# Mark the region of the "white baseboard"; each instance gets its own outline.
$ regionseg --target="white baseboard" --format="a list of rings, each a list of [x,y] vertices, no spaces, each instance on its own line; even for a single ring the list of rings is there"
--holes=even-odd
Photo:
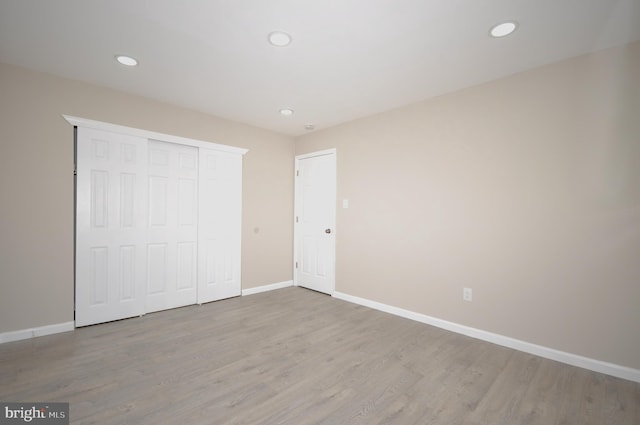
[[[74,321],[42,326],[38,327],[8,332],[0,333],[0,343],[4,343],[21,340],[58,333],[73,331],[75,327]]]
[[[290,281],[285,281],[277,283],[265,285],[257,287],[245,289],[242,290],[242,296],[255,294],[283,288],[293,286],[293,280],[288,280]]]
[[[517,350],[585,369],[640,383],[640,370],[618,365],[573,354],[527,342],[482,330],[458,324],[385,304],[354,296],[336,291],[333,296],[339,299],[371,308],[454,332]]]

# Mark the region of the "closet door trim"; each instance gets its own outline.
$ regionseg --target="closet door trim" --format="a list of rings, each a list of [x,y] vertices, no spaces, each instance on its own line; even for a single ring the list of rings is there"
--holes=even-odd
[[[129,135],[149,139],[185,145],[243,155],[247,153],[248,149],[241,148],[215,143],[155,132],[141,129],[103,122],[86,119],[67,115],[63,115],[63,118],[73,126],[88,128]]]

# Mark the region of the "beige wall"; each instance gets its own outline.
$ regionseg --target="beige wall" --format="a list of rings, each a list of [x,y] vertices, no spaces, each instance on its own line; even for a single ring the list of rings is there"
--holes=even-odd
[[[243,187],[243,289],[292,279],[293,151],[294,147],[292,138],[161,103],[111,90],[30,71],[22,68],[0,64],[0,250],[0,333],[71,321],[73,317],[73,130],[61,115],[66,114],[164,133],[220,143],[250,149],[244,158]]]
[[[338,188],[336,290],[465,325],[595,359],[640,369],[640,43],[580,57],[301,137],[296,142],[296,154],[336,147],[338,162]],[[473,303],[462,301],[462,287],[473,288]],[[349,210],[340,207],[343,198],[351,200]]]

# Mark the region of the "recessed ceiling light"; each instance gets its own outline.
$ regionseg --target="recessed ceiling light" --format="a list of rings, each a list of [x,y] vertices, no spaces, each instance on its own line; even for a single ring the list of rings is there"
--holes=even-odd
[[[508,22],[503,22],[496,25],[492,27],[490,31],[490,35],[495,38],[498,38],[506,36],[514,32],[517,27],[517,23],[514,21],[506,21]]]
[[[128,66],[134,66],[138,65],[138,61],[134,58],[129,56],[123,55],[116,55],[116,59],[120,64]]]
[[[289,116],[293,115],[294,111],[292,109],[288,108],[284,108],[279,110],[280,114],[284,116]]]
[[[308,124],[304,125],[304,127],[306,130],[311,130],[315,129],[315,125],[313,124]]]
[[[287,33],[280,31],[274,31],[268,34],[268,40],[271,45],[278,47],[284,47],[288,45],[292,42],[292,36]]]

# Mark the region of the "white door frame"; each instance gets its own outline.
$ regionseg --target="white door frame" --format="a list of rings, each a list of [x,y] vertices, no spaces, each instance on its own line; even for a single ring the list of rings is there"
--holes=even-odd
[[[298,155],[295,157],[294,178],[295,183],[294,192],[294,250],[293,273],[293,280],[294,286],[299,286],[297,270],[299,262],[298,255],[300,231],[296,223],[301,210],[299,191],[300,187],[298,176],[299,164],[301,160],[321,156],[332,155],[336,166],[336,174],[337,172],[337,150],[334,148]],[[335,177],[333,183],[334,183],[333,192],[333,201],[331,230],[334,234],[332,240],[332,244],[333,258],[331,259],[332,265],[331,287],[329,295],[333,296],[335,292],[335,267],[336,239],[337,235],[336,230],[336,210],[337,188],[337,177]]]

